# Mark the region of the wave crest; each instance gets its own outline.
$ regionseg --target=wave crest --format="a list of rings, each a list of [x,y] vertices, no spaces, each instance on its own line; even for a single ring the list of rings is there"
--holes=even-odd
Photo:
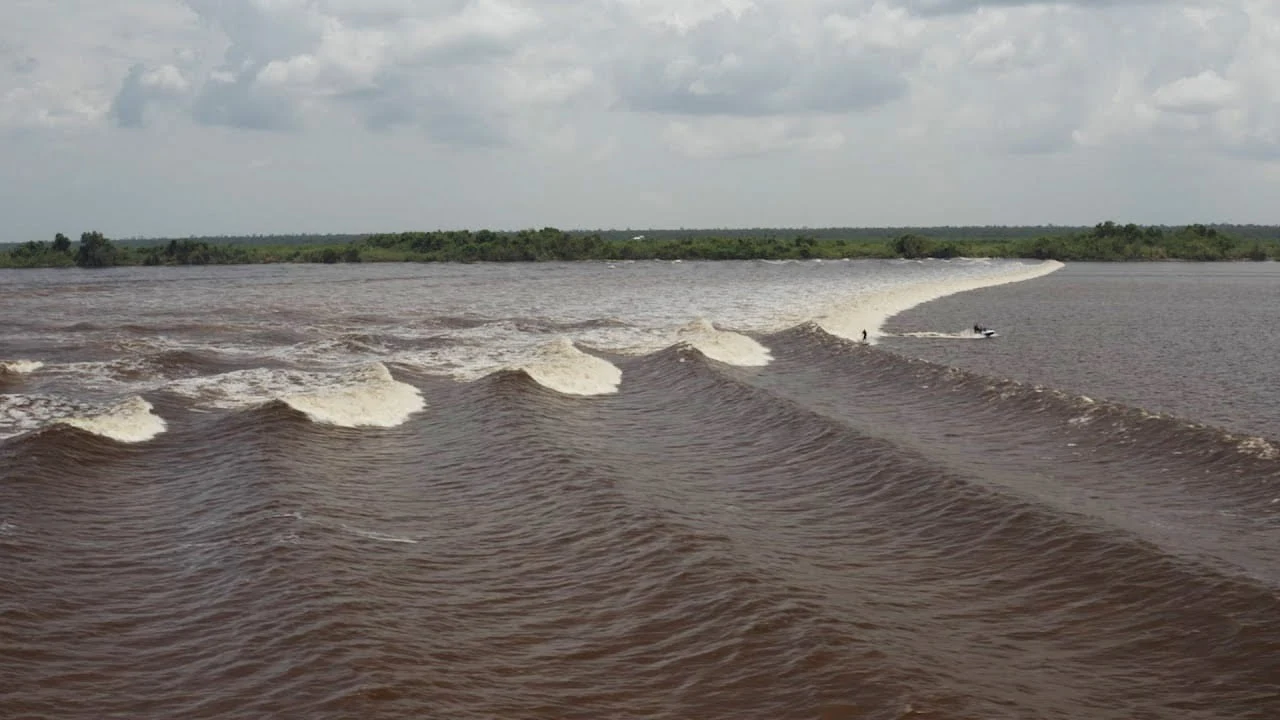
[[[336,385],[323,387],[311,391],[284,396],[282,401],[315,422],[346,427],[393,427],[404,423],[414,413],[423,409],[425,405],[418,388],[395,380],[383,363],[374,363],[356,371]]]
[[[39,361],[21,360],[14,360],[12,361],[0,361],[0,375],[7,374],[12,374],[16,375],[32,373],[44,366],[44,363]]]
[[[730,365],[758,367],[768,365],[772,360],[772,356],[768,348],[747,336],[728,331],[717,330],[707,319],[700,318],[679,329],[678,334],[683,342],[693,347],[708,358]]]
[[[566,338],[559,338],[538,350],[536,360],[519,368],[541,385],[566,394],[590,396],[616,393],[621,381],[621,370],[607,361],[580,351]]]
[[[881,328],[890,317],[923,303],[960,292],[1033,279],[1049,274],[1063,267],[1063,262],[1047,260],[1033,265],[1000,266],[999,271],[975,277],[927,281],[870,293],[853,298],[815,321],[824,331],[842,338],[854,340],[860,339],[863,331],[867,332],[869,342],[874,343],[882,333]]]
[[[167,426],[164,419],[153,413],[154,407],[140,396],[132,396],[117,404],[99,412],[84,416],[61,418],[58,422],[104,437],[126,443],[137,443],[149,440],[164,432]]]

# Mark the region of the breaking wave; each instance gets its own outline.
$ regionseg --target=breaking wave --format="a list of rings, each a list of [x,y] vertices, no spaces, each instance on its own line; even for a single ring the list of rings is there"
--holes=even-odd
[[[1064,267],[1060,261],[1047,260],[1034,265],[999,266],[998,272],[986,273],[978,276],[925,281],[887,289],[871,289],[844,302],[814,320],[818,325],[831,334],[848,339],[860,339],[862,332],[866,331],[868,341],[873,345],[882,334],[882,326],[892,316],[923,303],[960,292],[1028,280],[1046,275]]]
[[[605,360],[578,350],[569,339],[561,337],[539,348],[534,361],[517,368],[541,385],[565,394],[588,396],[616,393],[621,382],[622,370]]]
[[[166,390],[195,401],[198,406],[223,409],[241,409],[281,401],[317,422],[347,427],[392,427],[403,423],[414,413],[426,407],[420,392],[416,387],[395,380],[385,365],[375,362],[352,371],[332,373],[320,373],[274,368],[255,368],[173,382],[165,386]]]
[[[772,359],[769,349],[745,335],[716,329],[708,320],[700,318],[680,329],[678,333],[682,341],[690,345],[709,358],[731,365],[752,367],[767,366]]]
[[[411,415],[425,407],[420,391],[415,387],[395,380],[385,366],[380,363],[374,363],[337,380],[336,383],[305,392],[287,395],[279,399],[315,422],[346,427],[394,427],[407,421]]]
[[[72,401],[56,396],[12,394],[0,396],[0,439],[12,437],[39,430],[58,424],[63,424],[123,443],[135,443],[150,440],[166,429],[165,421],[153,413],[153,406],[140,396],[133,396],[108,405]]]
[[[8,374],[19,375],[32,373],[44,366],[44,362],[25,360],[15,360],[13,361],[0,361],[0,375]]]
[[[279,401],[306,415],[311,421],[347,427],[391,427],[402,424],[413,414],[426,406],[419,390],[414,386],[395,380],[386,366],[378,361],[352,370],[328,373],[276,368],[251,368],[214,375],[183,379],[164,384],[164,390],[194,402],[195,407],[236,410],[256,407]]]
[[[166,430],[166,423],[164,419],[155,414],[153,406],[143,398],[134,396],[99,412],[88,415],[65,418],[58,422],[104,437],[126,443],[138,443],[148,441]]]

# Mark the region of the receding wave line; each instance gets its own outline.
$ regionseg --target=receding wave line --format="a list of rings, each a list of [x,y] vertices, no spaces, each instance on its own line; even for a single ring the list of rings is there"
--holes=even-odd
[[[882,334],[881,328],[890,317],[923,303],[960,292],[1027,280],[1047,275],[1063,267],[1061,262],[1050,260],[1033,265],[1000,266],[1001,271],[968,278],[951,278],[929,281],[868,293],[851,299],[815,321],[822,328],[829,333],[847,339],[860,339],[863,331],[867,333],[868,341],[872,343]]]
[[[1277,477],[1274,463],[1240,460],[1238,479],[1227,480],[1220,471],[1199,480],[1196,465],[1183,465],[1166,457],[1159,464],[1147,464],[1145,452],[1126,445],[1112,448],[1119,454],[1096,459],[1097,467],[1124,468],[1116,471],[1134,475],[1119,493],[1106,492],[1112,481],[1079,483],[1079,474],[1051,473],[1080,492],[1040,494],[1027,478],[1011,483],[990,480],[984,473],[973,474],[911,437],[859,414],[856,403],[837,402],[833,408],[813,402],[815,394],[794,391],[799,385],[760,385],[760,375],[743,376],[696,362],[672,363],[673,357],[647,358],[635,367],[635,385],[645,387],[673,426],[700,428],[696,444],[670,438],[663,445],[671,465],[693,464],[698,453],[708,453],[741,484],[756,469],[776,468],[779,458],[800,452],[806,458],[786,463],[823,478],[814,494],[827,492],[821,483],[852,482],[843,491],[869,493],[859,512],[871,512],[867,502],[888,501],[916,521],[901,523],[938,530],[954,523],[978,531],[969,541],[977,543],[1002,527],[1001,515],[1010,512],[1022,519],[1038,516],[1026,525],[1052,545],[1071,543],[1060,529],[1069,526],[1071,536],[1101,532],[1129,547],[1125,555],[1159,548],[1157,555],[1197,561],[1195,572],[1253,587],[1277,579],[1263,525],[1274,522],[1274,513],[1263,508],[1233,525],[1236,537],[1223,544],[1204,531],[1220,526],[1220,519],[1171,512],[1194,529],[1198,545],[1190,546],[1148,526],[1167,517],[1147,506],[1164,507],[1154,498],[1179,498],[1192,492],[1215,508],[1243,512],[1275,496],[1269,486]],[[729,447],[712,450],[715,435],[729,427],[734,431],[729,437],[752,438],[739,465]],[[1081,511],[1093,502],[1077,503],[1081,493],[1105,497],[1108,512]],[[1031,456],[1051,450],[1043,445],[1028,447],[1021,467],[1047,469],[1030,461]],[[1026,423],[1021,407],[1007,417],[1011,428]],[[946,406],[934,400],[919,407],[927,412]],[[1015,553],[1029,551],[1012,540],[1005,549]],[[1002,413],[979,422],[999,426]],[[823,438],[812,452],[801,449],[817,438]],[[696,448],[690,457],[679,457],[680,448]],[[791,476],[789,489],[806,498]],[[1004,457],[1006,469],[1020,466],[1011,457]],[[929,423],[905,419],[907,428]],[[1222,464],[1203,456],[1214,469]],[[929,428],[925,435],[935,437],[937,428]],[[874,512],[882,520],[887,507]],[[979,446],[993,447],[974,436]],[[1123,501],[1112,513],[1112,501]],[[739,419],[721,426],[728,417]]]
[[[770,352],[765,346],[746,336],[733,332],[718,330],[706,319],[700,318],[679,329],[678,334],[682,341],[693,347],[707,357],[730,365],[745,366],[764,366],[769,364],[772,359]]]
[[[621,380],[621,370],[607,361],[578,350],[569,339],[561,337],[540,348],[534,361],[518,368],[541,385],[566,394],[590,396],[616,393]]]
[[[993,377],[955,367],[875,349],[862,356],[856,367],[876,378],[876,387],[889,388],[907,384],[912,392],[900,398],[919,398],[921,389],[936,388],[940,394],[930,396],[928,403],[944,397],[960,398],[968,415],[976,420],[975,413],[991,414],[1002,420],[1021,423],[1026,417],[1046,417],[1075,431],[1096,433],[1102,439],[1157,448],[1185,458],[1202,457],[1220,463],[1235,455],[1268,462],[1280,459],[1276,439],[1244,434],[1117,401],[1102,399],[1011,379]],[[813,324],[769,336],[778,346],[797,352],[811,364],[830,357],[832,343],[852,350],[850,340],[829,334],[822,327]]]
[[[1226,459],[1221,453],[1237,454],[1266,461],[1280,459],[1280,451],[1265,438],[1229,432],[1223,429],[1115,401],[1098,399],[1008,379],[999,379],[947,366],[916,359],[905,360],[917,375],[927,375],[931,382],[942,384],[954,392],[962,392],[988,403],[999,403],[1020,413],[1049,414],[1064,421],[1067,426],[1080,431],[1089,430],[1110,439],[1166,450],[1178,455],[1211,457],[1218,461]]]
[[[663,418],[677,427],[699,426],[697,443],[671,441],[662,444],[669,464],[693,463],[701,452],[710,455],[719,468],[730,468],[736,483],[748,483],[751,473],[772,474],[784,458],[803,454],[803,462],[794,458],[787,465],[796,469],[790,488],[800,498],[799,473],[813,474],[816,494],[830,491],[826,484],[841,483],[842,494],[863,496],[857,503],[862,517],[875,517],[878,524],[897,514],[902,527],[926,527],[938,533],[950,527],[969,546],[983,545],[1015,523],[1028,532],[1020,538],[1006,535],[999,550],[1016,556],[1029,551],[1019,543],[1033,535],[1050,549],[1063,549],[1087,537],[1114,546],[1125,545],[1125,556],[1146,555],[1145,565],[1169,555],[1166,548],[1157,549],[1128,526],[1096,522],[1088,513],[1064,512],[1057,504],[955,471],[915,445],[865,433],[844,417],[813,407],[803,398],[769,389],[696,362],[674,363],[671,356],[648,358],[636,366],[636,383],[650,390],[651,401],[664,407]],[[1192,571],[1199,576],[1209,569],[1214,582],[1227,578],[1253,589],[1260,580],[1217,565]],[[739,445],[748,451],[734,450],[732,443],[745,438],[753,440]],[[728,441],[730,446],[715,448],[715,443]],[[1176,562],[1165,567],[1173,572]]]

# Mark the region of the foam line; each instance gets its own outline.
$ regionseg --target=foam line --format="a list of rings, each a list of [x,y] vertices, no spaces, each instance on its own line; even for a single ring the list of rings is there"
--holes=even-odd
[[[934,280],[861,295],[843,303],[832,312],[815,320],[824,331],[847,339],[860,340],[865,329],[868,341],[873,345],[882,334],[883,324],[891,317],[917,305],[956,293],[1032,279],[1046,275],[1063,267],[1063,262],[1048,260],[1033,265],[1017,264],[1009,266],[998,266],[998,271],[977,277]]]

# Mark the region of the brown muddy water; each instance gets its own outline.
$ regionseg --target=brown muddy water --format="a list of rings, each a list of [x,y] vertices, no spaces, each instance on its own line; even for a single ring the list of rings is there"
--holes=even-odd
[[[860,261],[815,263],[670,263],[172,268],[0,272],[0,718],[591,718],[1266,719],[1280,717],[1280,381],[1280,268],[1276,264],[1143,266]],[[999,334],[982,340],[969,330],[978,321]]]

